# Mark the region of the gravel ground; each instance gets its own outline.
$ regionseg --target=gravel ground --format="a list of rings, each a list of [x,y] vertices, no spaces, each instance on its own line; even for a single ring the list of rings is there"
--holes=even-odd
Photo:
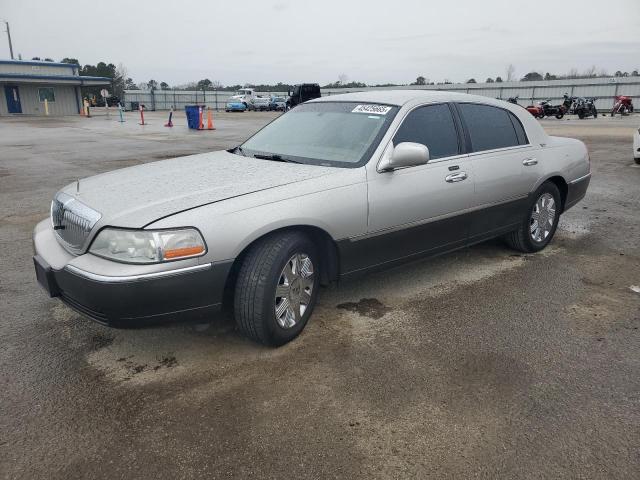
[[[48,299],[34,281],[30,235],[34,224],[48,214],[49,200],[58,188],[78,178],[133,164],[231,146],[274,117],[272,113],[217,114],[215,132],[187,132],[180,114],[173,129],[163,128],[165,114],[148,113],[149,126],[139,126],[133,113],[124,124],[105,118],[0,118],[0,246],[2,250],[0,276],[0,477],[34,479],[109,478],[536,478],[634,478],[640,470],[640,295],[629,287],[640,284],[640,167],[634,165],[631,150],[633,128],[640,126],[640,117],[542,121],[549,133],[583,139],[590,149],[594,176],[585,200],[565,214],[552,245],[537,255],[520,255],[497,240],[434,259],[417,262],[322,291],[312,320],[299,339],[277,350],[260,347],[240,337],[229,317],[201,325],[173,325],[133,330],[112,330],[88,321],[55,300]]]

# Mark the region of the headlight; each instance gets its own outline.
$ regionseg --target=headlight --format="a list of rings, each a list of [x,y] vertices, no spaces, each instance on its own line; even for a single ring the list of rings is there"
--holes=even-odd
[[[143,264],[169,261],[200,256],[206,252],[206,247],[202,236],[196,229],[190,228],[171,230],[133,230],[105,228],[98,235],[90,247],[90,253],[112,260],[125,263],[138,263]]]

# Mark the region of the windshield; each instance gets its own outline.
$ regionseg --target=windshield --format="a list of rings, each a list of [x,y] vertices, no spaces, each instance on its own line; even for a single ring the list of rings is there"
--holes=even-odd
[[[397,112],[398,107],[376,104],[361,104],[354,102],[318,102],[303,104],[278,118],[241,145],[244,155],[274,155],[301,163],[347,167],[352,167],[364,164],[377,146]]]

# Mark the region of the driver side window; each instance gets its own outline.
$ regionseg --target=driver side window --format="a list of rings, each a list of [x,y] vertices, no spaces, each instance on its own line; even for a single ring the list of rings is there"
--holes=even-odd
[[[457,132],[452,114],[447,104],[438,104],[416,108],[405,119],[396,134],[393,140],[394,145],[404,142],[414,142],[428,146],[431,159],[441,158],[460,154]]]

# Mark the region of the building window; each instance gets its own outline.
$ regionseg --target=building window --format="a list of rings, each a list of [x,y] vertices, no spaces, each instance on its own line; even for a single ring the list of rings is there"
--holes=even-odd
[[[43,103],[46,99],[49,102],[55,102],[55,98],[54,89],[53,87],[44,87],[38,89],[39,97],[39,101]]]

